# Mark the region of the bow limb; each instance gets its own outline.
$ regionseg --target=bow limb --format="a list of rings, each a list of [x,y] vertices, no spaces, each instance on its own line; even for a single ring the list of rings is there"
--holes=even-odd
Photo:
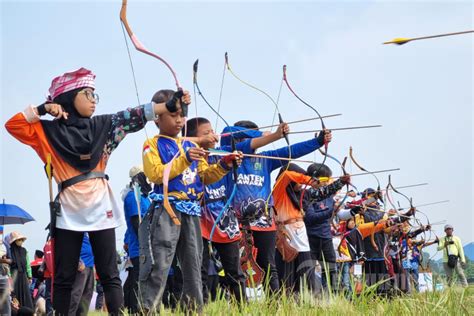
[[[388,190],[390,189],[394,192],[402,196],[408,201],[410,205],[410,209],[414,211],[413,215],[412,216],[415,223],[422,225],[421,221],[416,217],[417,210],[414,208],[413,203],[413,199],[408,197],[408,196],[397,190],[393,185],[391,179],[391,175],[389,175],[388,178],[388,182],[386,194],[388,198],[389,196]],[[424,237],[426,237],[426,233],[424,231]],[[391,202],[393,206],[393,202],[391,200]],[[402,208],[397,208],[400,209]],[[428,222],[429,224],[429,219]]]
[[[325,133],[326,127],[326,126],[323,119],[318,110],[311,105],[305,101],[297,94],[296,93],[289,83],[289,82],[287,78],[287,66],[283,64],[283,80],[285,84],[291,93],[302,103],[316,113],[321,122],[322,129],[322,133]],[[313,173],[318,174],[322,167],[325,163],[327,159],[328,155],[328,142],[324,141],[324,157],[320,167]],[[304,195],[305,191],[303,191],[300,198],[300,205],[301,209],[303,207],[303,203]]]
[[[353,153],[353,149],[351,145],[349,151],[349,156],[352,161],[359,169],[368,173],[372,175],[376,180],[378,185],[377,190],[378,191],[380,191],[381,187],[380,181],[379,180],[377,176],[372,172],[366,169],[359,164],[355,159]]]
[[[283,64],[283,80],[285,83],[290,92],[302,103],[316,113],[320,120],[321,121],[322,131],[324,133],[326,129],[326,126],[322,117],[317,109],[302,99],[293,89],[289,83],[287,77],[287,66]],[[328,148],[328,142],[324,141],[324,156],[325,156],[323,161],[322,163],[323,165],[325,161],[327,156]]]
[[[330,220],[331,223],[334,223],[334,218],[340,209],[344,204],[348,196],[349,192],[349,189],[350,183],[346,184],[346,192],[343,198],[339,203],[337,207],[333,210],[332,216]],[[341,164],[338,159],[330,155],[327,155],[327,156],[335,161],[339,164],[340,164],[343,174],[343,175],[347,175],[348,173],[346,172],[345,165],[347,161],[347,157],[344,157],[343,161]],[[324,155],[324,154],[321,149],[319,149],[320,153]]]
[[[392,198],[391,197],[389,193],[389,191],[391,187],[391,178],[389,175],[389,179],[385,190],[385,195],[386,200],[388,200],[393,209],[399,214],[399,210],[398,209],[394,203]],[[385,203],[384,204],[385,206]]]
[[[227,127],[231,127],[228,123],[219,113],[207,100],[201,91],[199,86],[198,83],[197,76],[199,59],[197,59],[193,65],[193,83],[199,95],[203,100],[208,107],[217,115],[217,117],[221,119]]]
[[[261,89],[243,80],[238,76],[235,73],[232,69],[232,68],[229,62],[228,54],[226,51],[225,56],[225,63],[226,67],[229,72],[233,77],[243,84],[261,93],[267,97],[273,104],[278,114],[280,123],[283,123],[283,121],[280,110],[278,104],[268,93]],[[285,139],[287,143],[288,146],[290,146],[288,135],[285,135]]]
[[[326,153],[320,148],[317,150],[324,156],[326,156],[336,162],[341,168],[343,175],[349,175],[346,168],[347,159],[347,155],[343,160],[342,163],[335,157],[331,155]],[[351,183],[352,184],[348,184],[347,187],[351,186],[352,187],[357,191],[358,191],[357,187]]]
[[[174,79],[176,86],[178,90],[182,89],[176,74],[175,72],[168,62],[161,57],[145,48],[145,47],[133,32],[128,22],[127,17],[127,0],[122,0],[122,5],[120,13],[120,19],[128,35],[136,50],[155,58],[162,62],[170,71]]]
[[[413,208],[413,203],[412,198],[410,198],[406,195],[396,189],[393,185],[391,181],[391,175],[389,175],[389,183],[391,190],[392,190],[396,193],[402,196],[409,202],[411,208],[412,206]]]
[[[321,122],[322,128],[323,130],[327,128],[326,127],[323,119],[319,112],[312,106],[301,98],[301,97],[298,96],[289,83],[287,79],[287,73],[286,75],[287,67],[285,64],[283,67],[283,80],[290,91],[297,99],[309,108],[315,112],[318,116]]]
[[[137,37],[133,32],[128,22],[127,17],[127,0],[122,0],[122,6],[120,12],[120,20],[136,50],[143,53],[155,58],[162,62],[170,71],[174,79],[177,89],[178,90],[182,90],[181,86],[175,72],[168,62],[167,62],[161,57],[145,48],[145,46],[141,43]],[[180,222],[175,213],[172,207],[169,202],[168,188],[169,180],[169,176],[171,171],[172,163],[177,157],[179,152],[166,164],[163,176],[163,190],[164,200],[163,204],[165,209],[173,221],[176,225],[180,225]],[[186,111],[183,106],[183,113],[187,112]],[[132,63],[131,58],[130,61]]]

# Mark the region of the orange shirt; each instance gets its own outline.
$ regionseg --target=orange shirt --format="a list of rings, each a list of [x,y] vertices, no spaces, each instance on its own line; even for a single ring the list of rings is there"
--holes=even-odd
[[[371,222],[358,225],[357,228],[359,231],[362,237],[362,239],[364,239],[369,236],[373,233],[376,233],[386,228],[386,220],[380,220],[375,226],[375,222]]]
[[[123,221],[123,213],[116,204],[112,191],[107,180],[100,178],[96,178],[80,182],[65,189],[60,195],[61,211],[61,216],[57,216],[57,228],[79,231],[92,231],[113,228],[120,226]],[[44,163],[46,163],[47,155],[50,154],[53,168],[53,176],[57,184],[61,182],[81,174],[81,172],[62,160],[49,143],[41,124],[40,119],[34,112],[31,106],[23,112],[18,113],[8,120],[5,125],[6,129],[10,134],[21,142],[33,148]],[[97,166],[91,171],[104,172],[109,156],[105,150],[103,155]]]
[[[274,206],[276,210],[276,222],[283,222],[290,219],[302,218],[303,214],[301,210],[296,208],[291,201],[286,191],[287,186],[292,182],[303,184],[308,183],[311,179],[311,177],[305,175],[297,172],[287,170],[282,173],[278,179],[273,191]]]

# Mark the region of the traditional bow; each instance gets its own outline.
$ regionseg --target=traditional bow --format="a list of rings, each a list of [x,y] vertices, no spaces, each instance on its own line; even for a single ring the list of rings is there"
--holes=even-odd
[[[120,13],[120,19],[128,34],[130,39],[137,50],[143,53],[153,57],[157,59],[163,63],[171,72],[178,90],[182,90],[182,89],[176,74],[172,67],[161,57],[145,48],[145,47],[139,40],[132,30],[128,23],[126,13],[127,15],[127,0],[122,0],[122,5]]]
[[[171,66],[161,57],[145,48],[144,46],[133,32],[127,20],[127,0],[122,0],[122,5],[120,13],[120,20],[136,50],[143,53],[155,58],[162,62],[169,70],[173,77],[178,91],[182,90],[182,89],[175,72]],[[164,204],[165,209],[172,219],[176,225],[180,225],[180,222],[170,204],[168,198],[168,191],[169,177],[173,161],[179,156],[179,150],[174,157],[167,163],[164,171],[163,182]],[[127,49],[129,53],[129,57],[136,90],[137,92],[137,99],[138,97],[138,91],[134,73],[133,66],[128,46],[128,42],[124,39],[127,45]],[[187,105],[182,104],[182,113],[186,116],[187,109]]]
[[[283,64],[283,75],[282,79],[285,83],[290,92],[302,103],[316,113],[321,122],[322,129],[322,133],[325,133],[326,127],[323,118],[317,109],[305,101],[298,95],[296,93],[289,83],[288,79],[287,78],[287,66]],[[324,156],[323,160],[320,167],[314,172],[314,174],[318,174],[320,170],[325,163],[328,156],[328,142],[324,141],[324,152],[322,152]],[[304,196],[305,191],[303,191],[300,197],[300,207],[302,208]],[[342,166],[342,165],[339,161],[338,163]],[[310,184],[308,182],[306,185]],[[314,175],[309,175],[312,176]]]
[[[233,200],[237,190],[237,182],[238,176],[237,169],[238,167],[236,162],[234,160],[233,165],[233,178],[234,186],[231,194],[223,208],[218,215],[214,223],[210,234],[209,241],[212,242],[212,238],[214,234],[215,228],[217,227],[217,223],[221,220],[221,218],[225,213],[225,212],[230,206]],[[208,106],[217,116],[219,118],[223,121],[226,126],[230,128],[230,126],[226,120],[219,114],[219,112],[214,109],[204,96],[201,91],[198,84],[197,76],[198,68],[198,64],[199,60],[197,59],[193,66],[193,84],[197,91],[200,96],[203,100]],[[233,136],[234,135],[230,135],[231,139],[231,146],[233,153],[236,149],[235,140]]]
[[[352,162],[362,171],[366,172],[370,174],[376,179],[377,183],[377,191],[380,191],[381,187],[380,181],[379,180],[377,176],[372,172],[363,167],[354,159],[353,149],[351,145],[349,151],[349,156]]]
[[[225,56],[225,63],[226,69],[230,72],[233,77],[243,84],[261,93],[267,97],[271,101],[275,107],[275,112],[278,113],[278,116],[280,124],[284,122],[277,102],[266,92],[263,90],[243,80],[238,76],[234,72],[231,67],[229,61],[228,54],[226,51]],[[265,206],[265,214],[268,214],[268,205],[270,200],[272,196],[273,190],[281,179],[280,177],[277,181],[273,187],[266,201]],[[291,147],[288,135],[284,133],[285,140],[287,144],[288,148],[288,153],[289,157],[287,158],[291,159]],[[287,163],[286,170],[287,170],[289,166]]]

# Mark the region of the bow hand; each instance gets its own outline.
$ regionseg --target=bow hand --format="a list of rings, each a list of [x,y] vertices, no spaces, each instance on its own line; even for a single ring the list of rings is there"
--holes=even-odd
[[[332,133],[331,131],[327,129],[323,129],[319,134],[315,135],[320,146],[327,146],[329,142],[333,141],[332,140]]]
[[[188,111],[188,107],[191,102],[191,97],[188,91],[183,91],[182,89],[178,89],[174,94],[172,98],[165,103],[167,109],[170,113],[174,113],[181,109],[182,116],[187,116]]]
[[[286,123],[284,122],[280,113],[278,113],[279,121],[280,124],[279,129],[281,125],[284,124],[286,125],[286,129],[288,129],[288,131],[282,130],[282,134],[285,139],[287,144],[289,145],[289,140],[288,135],[289,129]]]
[[[287,123],[281,122],[276,131],[275,134],[278,135],[279,138],[281,138],[285,137],[286,140],[288,137],[287,133],[288,134],[290,130],[289,126]]]
[[[350,184],[351,182],[351,178],[349,174],[345,175],[344,175],[340,177],[341,182],[346,185]]]
[[[225,164],[226,164],[228,168],[236,167],[240,166],[241,162],[242,162],[243,156],[242,152],[238,151],[234,151],[234,152],[223,157],[222,157],[221,161]]]

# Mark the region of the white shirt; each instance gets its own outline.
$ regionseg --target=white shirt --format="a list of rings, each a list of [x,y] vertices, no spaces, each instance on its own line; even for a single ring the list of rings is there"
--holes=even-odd
[[[303,221],[290,224],[285,225],[286,231],[287,229],[288,234],[291,239],[289,240],[289,244],[299,252],[310,252],[309,242],[307,234],[305,225]]]

